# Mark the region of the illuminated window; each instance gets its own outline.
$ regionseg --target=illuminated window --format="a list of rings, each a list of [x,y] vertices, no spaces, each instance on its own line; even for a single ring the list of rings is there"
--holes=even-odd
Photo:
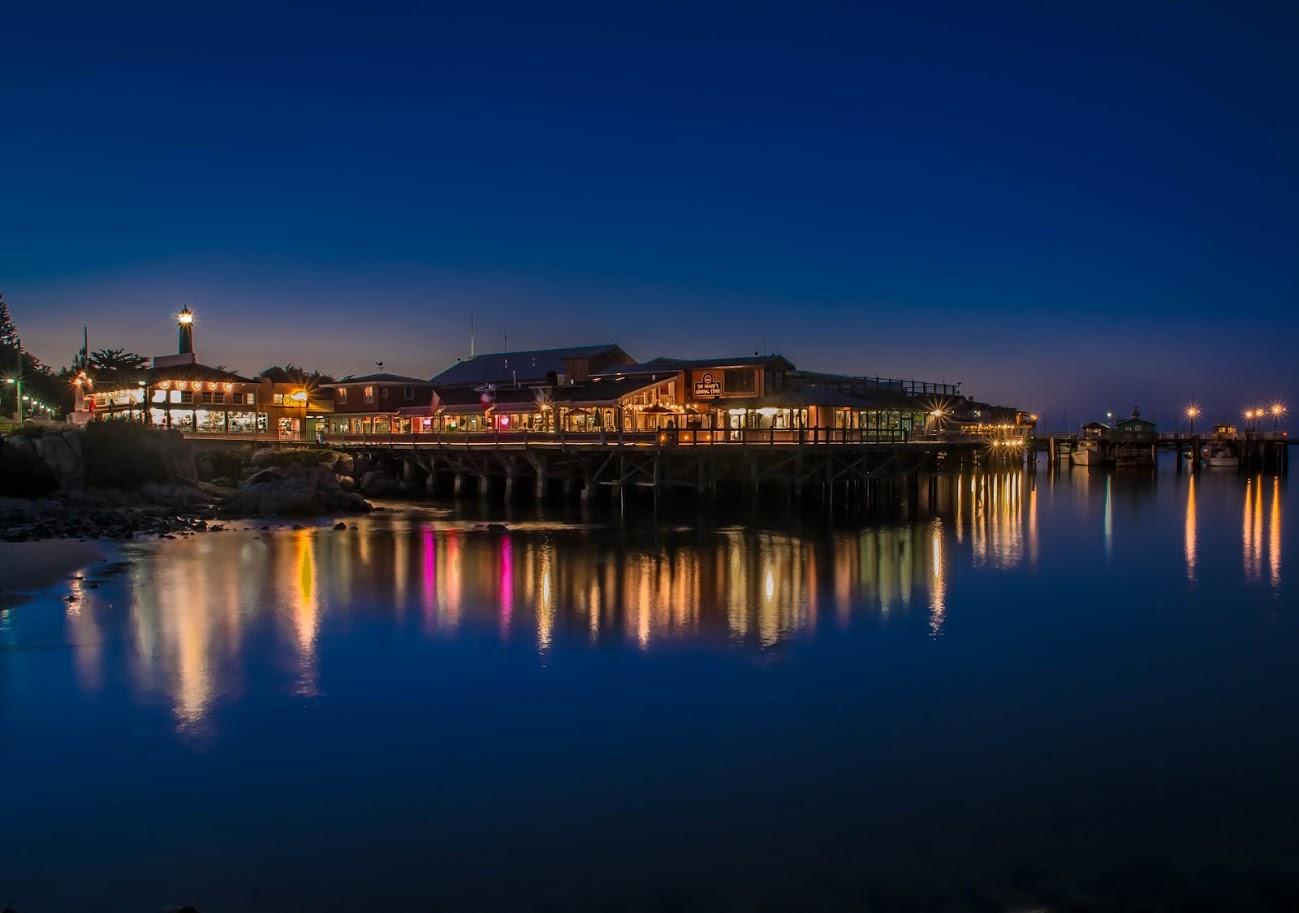
[[[363,398],[366,403],[373,403],[375,400],[374,386],[366,386],[363,390]]]
[[[340,404],[346,404],[348,401],[348,392],[346,388],[341,387],[337,389],[337,402]]]
[[[250,392],[245,395],[245,405],[255,405],[256,401],[256,393]]]
[[[273,405],[284,405],[284,393],[273,393]]]

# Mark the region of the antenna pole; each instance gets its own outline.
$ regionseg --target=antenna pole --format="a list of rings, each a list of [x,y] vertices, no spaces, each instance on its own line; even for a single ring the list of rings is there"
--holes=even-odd
[[[475,336],[474,315],[471,313],[470,322],[471,337],[470,342],[470,357],[471,359],[475,357]]]

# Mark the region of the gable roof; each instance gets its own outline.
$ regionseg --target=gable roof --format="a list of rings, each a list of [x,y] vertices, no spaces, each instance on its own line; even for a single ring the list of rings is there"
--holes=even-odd
[[[548,372],[564,373],[566,359],[607,356],[618,361],[631,361],[630,357],[615,343],[600,344],[550,349],[482,354],[459,362],[434,377],[433,382],[440,385],[462,385],[488,383],[498,384],[544,380]]]
[[[429,380],[390,373],[375,373],[358,377],[352,376],[345,377],[335,382],[324,384],[324,386],[338,386],[371,383],[384,383],[382,382],[409,384],[428,384]]]
[[[660,356],[645,362],[624,365],[594,373],[602,375],[662,372],[706,368],[715,368],[775,365],[791,371],[795,366],[780,354],[757,355],[713,358],[683,359]]]

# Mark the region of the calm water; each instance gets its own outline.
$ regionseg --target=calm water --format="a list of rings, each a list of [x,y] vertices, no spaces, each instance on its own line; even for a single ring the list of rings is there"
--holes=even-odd
[[[353,529],[243,530],[138,545],[0,613],[0,903],[31,911],[155,910],[190,902],[203,911],[509,909],[593,910],[1094,908],[1111,899],[1194,898],[1209,908],[1299,909],[1299,607],[1295,598],[1295,496],[1283,480],[1208,474],[1193,482],[1165,468],[1157,477],[1075,471],[966,478],[948,495],[940,518],[848,528],[813,522],[698,528],[685,521],[570,524],[516,515],[507,534],[432,508],[373,515]]]

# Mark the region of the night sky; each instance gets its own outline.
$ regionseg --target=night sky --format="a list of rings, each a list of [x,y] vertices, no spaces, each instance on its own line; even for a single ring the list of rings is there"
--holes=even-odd
[[[88,323],[92,343],[155,354],[175,351],[174,311],[195,308],[200,359],[249,372],[286,360],[338,374],[386,369],[428,377],[468,351],[470,313],[477,314],[479,350],[519,349],[615,340],[638,358],[780,351],[801,367],[963,382],[967,393],[1044,412],[1053,426],[1139,405],[1166,425],[1193,398],[1214,418],[1299,393],[1293,335],[1299,323],[1299,8],[1292,4],[1083,4],[459,3],[434,12],[412,5],[171,4],[161,6],[25,4],[0,15],[0,285],[29,347],[51,364],[68,364]]]

